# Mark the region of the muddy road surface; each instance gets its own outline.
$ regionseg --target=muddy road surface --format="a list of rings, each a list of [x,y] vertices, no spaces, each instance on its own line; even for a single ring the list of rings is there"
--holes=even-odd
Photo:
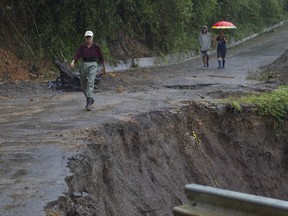
[[[84,111],[85,101],[82,92],[64,92],[48,90],[46,82],[23,82],[16,84],[4,84],[0,86],[0,175],[0,215],[46,215],[123,215],[171,215],[172,207],[185,202],[184,184],[193,182],[270,196],[269,191],[261,181],[261,175],[252,178],[253,168],[248,172],[246,167],[246,175],[236,172],[247,165],[242,160],[230,174],[221,172],[221,162],[226,160],[214,158],[220,166],[212,173],[210,161],[214,153],[222,157],[228,152],[222,152],[221,143],[229,143],[233,137],[243,137],[245,130],[241,127],[243,119],[238,118],[237,127],[242,129],[241,135],[236,132],[226,131],[217,142],[218,148],[203,149],[196,163],[190,160],[195,155],[186,153],[190,148],[200,149],[194,144],[190,146],[184,134],[191,133],[196,128],[202,139],[213,141],[213,137],[205,136],[199,123],[209,125],[209,121],[219,128],[217,119],[213,110],[208,111],[204,120],[200,121],[191,117],[204,115],[187,111],[187,107],[202,110],[200,105],[189,106],[191,101],[197,102],[212,101],[233,94],[240,94],[253,91],[264,91],[274,88],[277,83],[271,82],[267,83],[246,79],[250,72],[261,66],[271,63],[285,51],[288,38],[288,25],[286,24],[273,31],[266,33],[228,50],[225,69],[217,69],[217,60],[214,53],[211,57],[209,69],[203,71],[201,60],[196,58],[180,63],[166,66],[140,69],[106,74],[95,92],[96,104],[91,112]],[[281,154],[282,150],[270,150],[268,154],[263,146],[270,147],[266,142],[262,147],[261,153],[268,166],[278,167],[282,175],[270,174],[275,178],[280,176],[284,177],[285,169],[280,160],[271,165],[268,161]],[[264,135],[269,128],[258,126],[265,123],[258,119],[246,126],[257,137],[257,127]],[[276,198],[288,198],[287,194],[275,189],[288,183],[280,181],[274,188]],[[243,180],[242,187],[233,182],[233,175]],[[239,143],[248,143],[244,138],[238,142],[238,153],[242,151]],[[260,143],[259,137],[254,139],[250,135],[248,141]],[[259,154],[255,146],[250,146],[252,154]],[[182,150],[175,147],[175,143],[183,143]],[[267,185],[274,185],[269,179],[264,179]],[[233,164],[233,158],[230,154],[228,162]],[[254,166],[264,172],[266,168]],[[206,135],[211,133],[206,125]],[[233,127],[233,120],[226,124]],[[285,139],[278,142],[288,143]],[[169,188],[169,182],[175,186]],[[144,159],[141,152],[146,152]],[[253,118],[248,115],[245,120]],[[222,181],[219,176],[227,178]],[[273,140],[267,137],[270,144]],[[135,159],[143,158],[142,162]],[[136,160],[139,164],[135,167]],[[192,119],[190,123],[188,116]]]

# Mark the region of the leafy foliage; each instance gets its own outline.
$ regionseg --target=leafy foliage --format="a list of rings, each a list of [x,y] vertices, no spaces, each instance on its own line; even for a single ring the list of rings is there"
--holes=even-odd
[[[259,95],[255,95],[246,96],[239,98],[234,98],[230,97],[230,98],[224,100],[224,101],[229,103],[233,107],[237,107],[238,111],[239,109],[240,104],[244,105],[245,104],[254,104],[257,106],[257,110],[260,116],[264,117],[271,123],[276,134],[280,132],[284,122],[287,121],[288,117],[288,86],[282,86],[275,90],[275,91],[263,93]]]
[[[72,56],[75,50],[83,40],[83,33],[88,29],[95,32],[96,40],[108,48],[110,43],[117,41],[119,33],[124,33],[133,39],[137,40],[145,45],[152,51],[159,54],[164,54],[193,49],[198,50],[197,36],[202,25],[210,26],[215,22],[224,19],[234,22],[239,28],[231,33],[237,40],[278,22],[287,17],[288,5],[287,0],[208,0],[204,1],[200,0],[105,0],[98,1],[94,0],[32,0],[28,1],[22,0],[0,0],[1,16],[0,37],[4,39],[6,35],[18,35],[19,47],[24,49],[30,48],[30,55],[36,53],[36,57],[41,57],[62,53],[66,56]],[[106,53],[113,52],[113,50],[107,50]]]

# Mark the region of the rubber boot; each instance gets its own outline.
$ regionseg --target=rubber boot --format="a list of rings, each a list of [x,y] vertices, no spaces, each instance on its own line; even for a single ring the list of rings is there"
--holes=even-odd
[[[87,111],[91,111],[92,105],[95,101],[94,100],[92,97],[87,97],[86,100],[87,104],[86,105],[86,109]]]
[[[225,68],[225,60],[223,60],[222,64],[222,68]]]
[[[86,110],[88,110],[90,102],[90,98],[88,97],[86,97],[86,107],[85,105]]]
[[[218,60],[218,66],[219,64],[218,69],[221,69],[221,60]]]

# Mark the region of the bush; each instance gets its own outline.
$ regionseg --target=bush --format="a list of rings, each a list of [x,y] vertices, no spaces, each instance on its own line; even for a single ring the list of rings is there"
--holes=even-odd
[[[232,107],[236,107],[241,110],[237,104],[254,104],[257,106],[257,110],[258,114],[266,119],[270,123],[274,130],[275,134],[280,134],[283,124],[287,121],[288,117],[288,86],[282,86],[272,92],[268,92],[257,95],[244,96],[239,98],[231,98],[225,99],[222,101],[229,103]]]

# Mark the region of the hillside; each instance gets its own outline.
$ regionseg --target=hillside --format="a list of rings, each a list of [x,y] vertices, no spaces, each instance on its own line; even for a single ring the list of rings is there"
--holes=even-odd
[[[29,1],[19,0],[15,1],[1,0],[0,5],[1,12],[0,39],[0,48],[9,49],[21,59],[30,59],[37,60],[63,54],[68,59],[74,54],[75,50],[83,40],[83,35],[86,30],[92,30],[95,34],[95,39],[102,47],[108,60],[134,58],[153,55],[160,55],[190,50],[198,51],[198,34],[202,26],[206,25],[210,28],[216,21],[227,20],[236,24],[238,31],[227,31],[228,35],[237,41],[250,35],[261,31],[285,19],[288,13],[286,0],[264,0],[247,0],[243,1],[223,0],[214,1],[186,0],[169,1],[167,5],[167,0],[149,1],[94,1],[90,0],[84,1]]]

